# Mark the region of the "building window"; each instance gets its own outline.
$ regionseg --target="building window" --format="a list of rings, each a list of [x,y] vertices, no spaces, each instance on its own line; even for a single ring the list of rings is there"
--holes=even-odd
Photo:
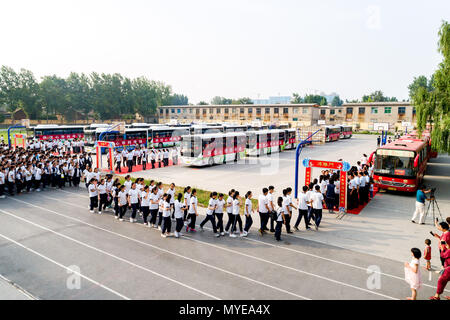
[[[181,113],[181,109],[177,109],[177,113],[180,114]]]
[[[365,107],[359,107],[358,113],[361,115],[365,114]]]
[[[191,107],[189,110],[190,115],[191,114],[193,113],[193,109]]]
[[[175,113],[175,109],[171,109],[171,113],[174,114]]]
[[[376,107],[371,107],[371,113],[374,114],[378,114],[378,108]]]
[[[211,107],[209,111],[211,115],[212,114],[214,113],[214,109],[212,108]]]
[[[391,114],[392,108],[393,107],[385,107],[384,109],[384,113],[387,114]]]
[[[325,115],[326,114],[326,110],[324,109],[323,108],[320,112],[321,115]]]
[[[353,114],[353,108],[351,107],[347,108],[346,109],[346,113],[349,114]]]
[[[248,113],[251,114],[252,112],[252,108],[248,108]]]
[[[221,109],[219,108],[216,109],[217,114],[220,114],[221,113]]]
[[[240,113],[243,114],[244,114],[244,108],[240,108]]]
[[[293,108],[293,112],[294,114],[298,114],[298,110],[299,112],[298,108]]]
[[[279,113],[279,108],[274,108],[274,113],[277,114]]]
[[[224,111],[226,115],[227,114],[229,113],[229,109],[227,108],[223,109],[226,111]]]
[[[207,111],[207,109],[202,109],[202,114],[205,115],[206,115]]]
[[[308,108],[307,107],[303,107],[302,112],[304,113],[302,114],[307,114],[308,112]]]
[[[413,107],[412,114],[415,115],[416,115],[416,109],[417,108]]]
[[[398,114],[400,115],[404,115],[406,112],[406,108],[404,107],[399,107],[398,110]]]
[[[270,114],[270,108],[265,108],[265,112],[266,114]]]
[[[261,114],[261,108],[256,108],[256,112],[257,114]]]
[[[331,109],[330,111],[330,115],[334,115],[335,113],[335,109]]]
[[[162,109],[160,109],[160,114],[163,114],[164,112],[164,110]]]
[[[199,115],[200,114],[200,110],[198,109],[196,109],[196,114]]]
[[[298,118],[293,118],[293,121],[298,121]]]
[[[283,114],[288,114],[289,112],[288,108],[283,108]]]

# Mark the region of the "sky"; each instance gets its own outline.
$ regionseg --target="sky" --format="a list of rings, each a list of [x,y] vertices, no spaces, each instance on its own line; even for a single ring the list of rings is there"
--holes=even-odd
[[[438,31],[442,20],[450,21],[450,0],[397,0],[393,1],[371,0],[221,0],[106,0],[55,0],[0,0],[0,65],[7,65],[17,70],[23,68],[33,71],[37,78],[52,74],[65,77],[71,72],[119,73],[129,77],[143,76],[171,85],[174,92],[188,95],[190,103],[209,101],[215,96],[261,98],[282,95],[337,92],[344,99],[359,99],[365,94],[378,90],[402,100],[408,98],[408,86],[415,76],[432,74],[442,58],[437,50]]]

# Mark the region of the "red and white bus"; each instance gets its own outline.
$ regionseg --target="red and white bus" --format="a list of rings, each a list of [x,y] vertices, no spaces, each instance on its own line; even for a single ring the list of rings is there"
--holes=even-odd
[[[325,141],[327,142],[338,141],[340,137],[341,133],[341,129],[340,126],[326,126],[324,127],[325,131]]]
[[[48,125],[38,125],[33,128],[35,138],[42,140],[46,140],[75,139],[84,138],[84,132],[85,126],[70,126]]]
[[[340,139],[348,139],[352,137],[352,126],[348,125],[338,125],[339,128],[340,126]]]
[[[428,161],[430,157],[429,146],[429,142],[418,139],[410,139],[402,138],[385,145],[377,149],[374,155],[374,174],[373,178],[376,186],[381,189],[385,189],[394,191],[415,192],[421,183],[426,170]]]

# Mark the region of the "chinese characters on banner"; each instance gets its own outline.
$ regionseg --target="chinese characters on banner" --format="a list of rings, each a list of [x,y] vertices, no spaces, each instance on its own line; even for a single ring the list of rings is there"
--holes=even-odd
[[[146,139],[131,139],[127,140],[118,140],[114,141],[115,144],[119,146],[127,146],[131,145],[144,144],[146,143]]]
[[[160,138],[156,137],[153,139],[153,143],[157,143],[170,142],[177,142],[181,140],[181,138],[180,136],[176,136],[174,137],[170,137]]]
[[[84,134],[82,133],[77,133],[73,134],[69,134],[51,135],[41,135],[39,136],[39,140],[46,140],[53,139],[51,140],[68,139],[73,139],[84,138]]]
[[[348,207],[346,206],[347,198],[347,173],[343,171],[341,171],[340,174],[340,185],[339,204],[339,208],[340,210],[344,209],[344,210]]]
[[[310,184],[311,180],[311,167],[307,167],[305,171],[305,185],[308,186]]]

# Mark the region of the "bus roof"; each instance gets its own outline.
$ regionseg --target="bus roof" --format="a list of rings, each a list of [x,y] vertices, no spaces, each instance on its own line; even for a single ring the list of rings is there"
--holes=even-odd
[[[187,137],[200,138],[204,139],[207,138],[211,138],[230,137],[239,136],[246,137],[246,134],[242,132],[234,132],[230,133],[221,133],[205,134],[187,135],[183,135],[182,138]]]
[[[33,128],[35,129],[62,129],[79,128],[83,128],[86,126],[82,125],[38,125]]]
[[[398,140],[387,144],[377,149],[386,149],[399,150],[416,151],[421,149],[426,144],[424,141],[418,140]]]

